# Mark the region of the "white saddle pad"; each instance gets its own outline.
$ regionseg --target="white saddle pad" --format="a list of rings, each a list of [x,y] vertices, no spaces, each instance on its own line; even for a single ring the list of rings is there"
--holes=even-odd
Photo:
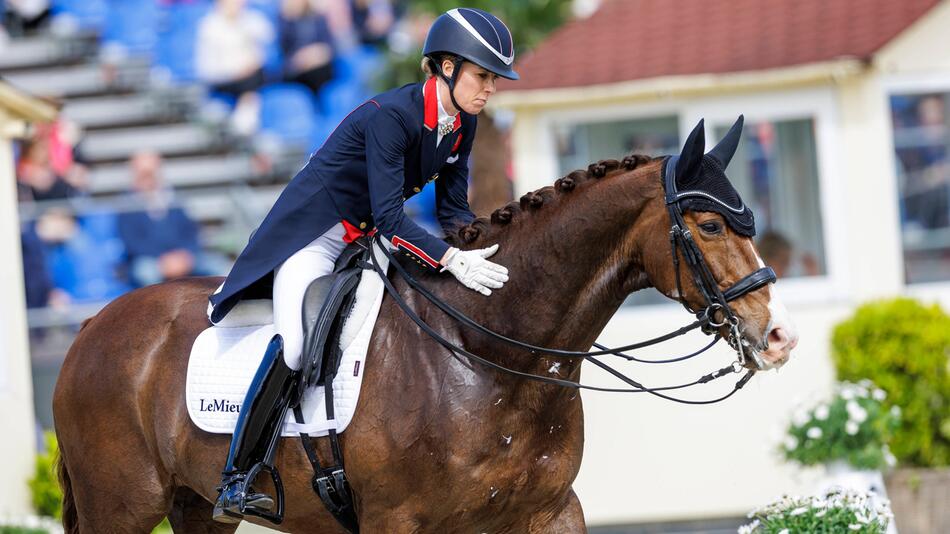
[[[203,331],[193,345],[188,366],[186,386],[186,400],[190,418],[200,429],[214,433],[233,433],[244,397],[263,357],[267,345],[274,334],[272,303],[269,299],[240,302],[222,322]],[[296,436],[302,431],[314,436],[327,436],[329,428],[341,433],[351,420],[358,400],[367,350],[384,293],[384,285],[374,271],[364,271],[357,290],[353,308],[342,329],[340,339],[342,358],[338,373],[333,383],[335,419],[326,418],[324,386],[309,388],[301,402],[305,423],[295,423],[292,411],[288,411],[282,432],[282,436]],[[389,266],[386,258],[377,251],[377,258],[385,268]]]

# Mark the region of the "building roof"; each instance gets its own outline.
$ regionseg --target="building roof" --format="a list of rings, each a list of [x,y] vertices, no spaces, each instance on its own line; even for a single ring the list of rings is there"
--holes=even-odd
[[[779,68],[846,58],[867,59],[941,1],[939,0],[606,0],[600,9],[588,18],[571,21],[556,31],[516,64],[522,80],[502,83],[504,90],[513,91],[599,85],[665,76],[726,73]]]

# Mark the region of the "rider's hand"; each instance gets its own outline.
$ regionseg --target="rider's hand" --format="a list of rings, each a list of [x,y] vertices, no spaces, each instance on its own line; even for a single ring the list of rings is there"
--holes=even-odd
[[[499,246],[496,244],[491,247],[476,250],[464,251],[451,247],[441,262],[445,266],[443,270],[447,270],[451,273],[465,286],[487,296],[491,294],[491,289],[501,288],[508,279],[508,270],[504,267],[485,259],[495,254]]]

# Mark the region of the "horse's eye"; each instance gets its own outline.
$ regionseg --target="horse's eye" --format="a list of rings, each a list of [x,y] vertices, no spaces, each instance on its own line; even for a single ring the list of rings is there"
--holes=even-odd
[[[706,222],[699,225],[702,231],[709,234],[720,234],[722,231],[722,225],[718,222],[713,221],[711,222]]]

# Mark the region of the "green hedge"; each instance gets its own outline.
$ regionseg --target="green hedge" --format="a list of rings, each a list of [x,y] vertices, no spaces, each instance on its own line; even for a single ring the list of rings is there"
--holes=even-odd
[[[45,444],[45,451],[37,455],[35,463],[34,477],[29,481],[33,506],[37,513],[42,516],[60,518],[62,513],[62,493],[59,483],[55,464],[58,453],[57,439],[53,432],[46,432],[44,436]]]
[[[892,452],[902,465],[923,467],[950,466],[950,352],[950,318],[938,305],[925,306],[912,299],[900,298],[869,303],[860,307],[853,316],[836,327],[832,339],[832,354],[839,380],[857,381],[866,377],[887,392],[886,406],[898,405],[902,411],[901,424],[891,443]]]

